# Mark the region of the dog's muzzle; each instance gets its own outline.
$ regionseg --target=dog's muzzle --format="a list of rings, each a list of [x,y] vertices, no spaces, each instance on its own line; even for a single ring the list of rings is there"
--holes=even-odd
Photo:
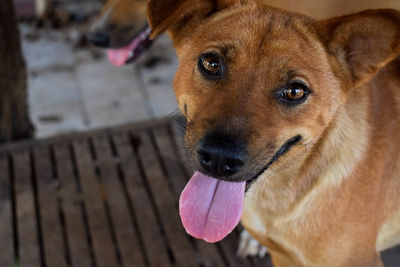
[[[260,168],[253,168],[259,170],[255,173],[245,174],[240,177],[236,174],[240,173],[248,163],[249,157],[247,147],[241,138],[235,137],[228,134],[215,133],[211,133],[204,136],[199,142],[197,146],[197,160],[200,167],[199,171],[205,174],[222,180],[233,181],[245,181],[249,184],[253,182],[281,157],[287,153],[292,147],[300,142],[302,138],[300,135],[295,136],[289,139],[277,150],[266,164]]]

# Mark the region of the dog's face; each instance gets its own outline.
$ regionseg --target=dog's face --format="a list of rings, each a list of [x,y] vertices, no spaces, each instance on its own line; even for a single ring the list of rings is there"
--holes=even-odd
[[[311,151],[332,119],[338,107],[345,99],[345,93],[336,77],[323,47],[319,42],[315,42],[316,36],[309,33],[310,19],[300,16],[287,16],[284,12],[261,10],[255,6],[248,6],[213,18],[198,26],[193,34],[178,45],[179,67],[174,83],[175,91],[180,108],[188,120],[186,139],[187,146],[191,149],[196,169],[213,177],[237,181],[254,179],[269,167],[278,169],[292,162],[295,166],[299,156]],[[226,158],[225,162],[215,163],[208,161],[218,161],[218,155]],[[224,170],[224,163],[230,171]]]
[[[134,61],[136,59],[150,46],[151,42],[149,39],[149,26],[147,21],[146,12],[147,0],[108,0],[105,4],[100,13],[93,23],[88,34],[88,39],[95,45],[104,48],[109,48],[114,49],[115,57],[123,58],[116,65],[120,65]],[[113,63],[112,57],[110,58]]]
[[[238,1],[159,1],[150,1],[148,12],[155,36],[167,28],[176,47],[180,63],[174,82],[174,86],[179,107],[188,120],[186,143],[192,153],[196,169],[212,177],[235,181],[253,180],[270,167],[276,172],[281,168],[299,167],[323,136],[350,89],[368,80],[380,67],[397,53],[392,47],[388,47],[384,42],[392,43],[397,42],[393,22],[382,18],[385,14],[370,13],[317,22],[307,17],[273,9],[258,3]],[[368,30],[360,26],[366,23],[371,26]],[[381,26],[392,31],[381,32]],[[165,10],[165,2],[169,2],[169,10]]]

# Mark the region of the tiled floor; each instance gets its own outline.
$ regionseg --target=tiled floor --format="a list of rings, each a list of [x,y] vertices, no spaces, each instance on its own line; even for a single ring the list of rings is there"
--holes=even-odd
[[[36,128],[36,137],[40,138],[67,132],[78,131],[117,125],[132,122],[167,116],[176,110],[176,104],[172,88],[172,81],[177,65],[176,55],[168,37],[164,36],[155,42],[152,48],[136,63],[120,68],[112,66],[107,60],[105,51],[89,47],[79,49],[75,48],[73,40],[78,30],[72,28],[59,31],[44,29],[39,30],[27,24],[21,24],[21,30],[24,53],[29,73],[29,101],[32,120]]]

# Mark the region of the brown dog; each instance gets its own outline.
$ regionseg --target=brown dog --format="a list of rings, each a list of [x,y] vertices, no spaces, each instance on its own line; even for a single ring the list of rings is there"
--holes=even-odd
[[[182,194],[180,204],[181,217],[186,230],[194,236],[213,242],[223,238],[236,224],[242,212],[243,190],[246,183],[242,223],[259,242],[268,247],[275,266],[382,266],[378,252],[400,243],[400,95],[400,59],[396,58],[400,52],[400,12],[392,10],[373,10],[326,20],[318,21],[305,16],[269,7],[260,1],[218,0],[151,0],[147,8],[153,38],[167,30],[175,45],[180,63],[174,82],[174,87],[179,106],[188,121],[185,140],[191,152],[196,172]]]
[[[120,65],[133,62],[139,58],[152,44],[148,38],[148,24],[146,14],[147,0],[107,0],[98,16],[94,21],[88,34],[88,39],[95,45],[100,47],[109,49],[111,62],[116,65]],[[302,13],[317,19],[321,19],[350,13],[373,8],[400,8],[400,1],[396,0],[326,0],[322,1],[314,0],[264,0],[264,2],[272,6]]]

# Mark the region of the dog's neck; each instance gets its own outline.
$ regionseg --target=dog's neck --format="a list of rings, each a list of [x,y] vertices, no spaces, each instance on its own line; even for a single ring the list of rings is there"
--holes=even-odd
[[[260,229],[266,226],[265,222],[273,223],[291,220],[298,220],[307,217],[307,210],[313,207],[313,200],[325,192],[328,192],[327,188],[339,187],[352,172],[355,166],[362,158],[367,143],[369,139],[368,113],[370,85],[369,84],[354,89],[350,93],[346,102],[339,108],[327,129],[315,144],[303,144],[304,153],[302,153],[289,163],[283,161],[279,170],[272,168],[263,174],[249,190],[246,196],[243,223],[247,225],[259,225]],[[263,201],[260,203],[252,203],[255,199]],[[329,190],[330,194],[338,190]],[[331,196],[333,200],[336,196]]]

